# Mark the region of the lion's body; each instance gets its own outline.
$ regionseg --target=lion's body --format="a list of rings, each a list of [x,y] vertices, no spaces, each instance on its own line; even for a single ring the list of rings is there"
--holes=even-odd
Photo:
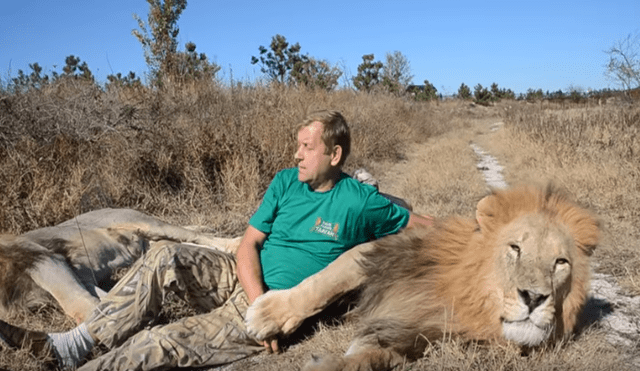
[[[386,344],[404,353],[409,353],[413,350],[420,352],[424,349],[424,341],[442,338],[443,332],[449,332],[475,339],[498,338],[500,334],[500,313],[498,293],[490,288],[497,286],[488,282],[493,278],[487,270],[489,257],[484,254],[482,246],[473,243],[476,226],[467,220],[450,219],[443,223],[439,222],[433,230],[413,230],[378,241],[373,250],[365,254],[363,262],[366,276],[361,298],[353,316],[361,321],[363,335],[373,331],[380,339],[381,343]]]
[[[58,225],[34,230],[18,236],[0,234],[0,310],[7,312],[21,310],[51,300],[49,294],[55,298],[66,313],[80,322],[89,315],[103,294],[112,285],[111,279],[116,269],[128,267],[158,240],[167,240],[204,245],[234,252],[238,241],[219,238],[207,234],[168,224],[154,217],[129,209],[102,209],[83,214]]]
[[[358,320],[360,329],[345,357],[309,363],[306,370],[363,369],[387,369],[407,356],[414,357],[422,354],[428,341],[440,340],[445,333],[471,340],[512,341],[525,346],[535,346],[554,341],[572,332],[587,297],[589,277],[589,258],[599,239],[599,223],[590,213],[571,202],[562,194],[552,188],[521,187],[497,192],[479,201],[476,219],[450,218],[436,223],[433,228],[408,231],[379,240],[362,252],[359,268],[346,272],[333,271],[331,265],[316,277],[300,286],[311,292],[330,292],[324,285],[339,285],[342,281],[363,283],[362,296],[354,315]],[[281,306],[288,295],[282,291],[258,300],[248,315],[250,331],[261,336],[272,335],[257,330],[270,320],[263,318],[259,308],[271,300],[270,307],[279,306],[273,301],[280,300]],[[304,290],[293,288],[292,294],[305,296]],[[345,267],[345,261],[335,265]],[[308,309],[312,304],[304,303]]]

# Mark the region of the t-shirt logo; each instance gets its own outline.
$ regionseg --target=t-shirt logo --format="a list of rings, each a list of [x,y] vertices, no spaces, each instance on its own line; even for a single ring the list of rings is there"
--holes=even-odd
[[[318,217],[315,222],[315,224],[310,230],[311,233],[316,233],[324,235],[334,239],[334,240],[338,240],[339,236],[338,234],[340,226],[339,223],[333,223],[326,221],[322,220],[322,218]]]

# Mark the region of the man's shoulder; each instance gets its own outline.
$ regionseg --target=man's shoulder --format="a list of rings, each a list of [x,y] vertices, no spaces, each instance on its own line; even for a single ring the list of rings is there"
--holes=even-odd
[[[277,172],[276,177],[280,177],[293,178],[293,177],[297,178],[298,171],[298,167],[289,167],[291,168],[286,168],[281,170]]]
[[[291,167],[293,168],[288,168],[278,171],[272,181],[273,184],[275,182],[285,184],[290,184],[297,180],[298,176],[298,169],[295,167]]]
[[[345,173],[343,173],[341,179],[339,183],[341,193],[348,193],[352,195],[361,198],[367,198],[373,195],[378,193],[378,190],[374,187],[368,184],[362,183]]]

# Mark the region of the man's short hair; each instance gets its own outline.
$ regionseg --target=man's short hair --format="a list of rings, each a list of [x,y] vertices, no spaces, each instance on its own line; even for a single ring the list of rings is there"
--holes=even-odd
[[[339,145],[342,149],[342,155],[338,166],[342,166],[344,163],[350,152],[351,139],[350,132],[347,122],[340,112],[331,110],[321,110],[310,113],[302,122],[296,130],[299,131],[303,128],[310,125],[315,122],[320,122],[323,126],[323,132],[321,137],[327,149],[327,154],[331,153],[335,145]]]

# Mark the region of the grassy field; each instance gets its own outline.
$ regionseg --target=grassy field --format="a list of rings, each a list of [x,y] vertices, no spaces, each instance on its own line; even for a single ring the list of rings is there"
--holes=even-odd
[[[0,93],[0,233],[17,233],[58,223],[80,213],[100,207],[131,207],[179,224],[208,225],[224,236],[240,235],[275,172],[293,164],[294,127],[307,111],[322,108],[340,109],[350,123],[354,139],[352,155],[345,166],[347,171],[364,166],[380,180],[382,190],[412,201],[415,211],[440,217],[453,214],[472,216],[477,202],[487,191],[469,143],[475,141],[501,161],[509,184],[550,179],[570,191],[581,204],[595,210],[604,222],[606,238],[595,254],[595,271],[614,275],[627,294],[640,295],[640,175],[640,110],[637,105],[583,106],[557,107],[506,101],[491,107],[473,106],[466,102],[417,103],[386,95],[254,87],[203,85],[186,85],[158,92],[143,88],[106,91],[72,80],[21,94]],[[424,358],[406,365],[403,370],[524,370],[573,369],[588,370],[625,369],[620,350],[604,341],[603,330],[594,326],[567,343],[522,356],[517,348],[463,343],[447,337],[427,349]],[[350,323],[322,325],[315,334],[279,355],[260,355],[224,368],[231,370],[295,370],[314,354],[345,352],[355,327]],[[74,326],[56,307],[46,306],[37,311],[6,320],[36,329],[61,330]],[[0,369],[38,370],[43,363],[23,352],[0,351]],[[503,121],[502,129],[492,133],[490,125]],[[175,303],[167,312],[185,310]]]

